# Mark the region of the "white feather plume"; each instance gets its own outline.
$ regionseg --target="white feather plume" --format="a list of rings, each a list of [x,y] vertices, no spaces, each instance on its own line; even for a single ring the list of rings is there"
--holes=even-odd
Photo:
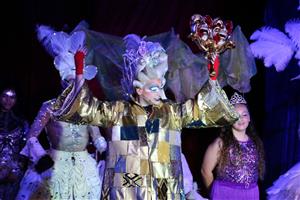
[[[77,31],[73,33],[72,33],[70,37],[70,44],[69,51],[73,53],[74,55],[75,53],[78,49],[78,48],[83,46],[85,41],[85,33],[82,31]]]
[[[295,58],[298,59],[298,65],[300,66],[300,19],[293,19],[288,21],[285,25],[285,31],[288,35],[285,34],[277,29],[270,27],[264,27],[256,31],[251,35],[250,40],[256,40],[250,46],[252,52],[255,57],[262,59],[264,59],[264,64],[266,67],[270,67],[274,65],[277,71],[283,71],[287,66],[289,62],[292,58],[295,51]],[[300,75],[299,75],[291,79],[292,80],[300,79]]]
[[[55,56],[54,60],[54,64],[57,70],[58,70],[61,77],[63,79],[75,78],[75,69],[74,54],[72,54],[69,52],[68,52],[64,54],[60,54],[56,56]]]
[[[295,46],[297,46],[298,49],[300,49],[300,19],[291,19],[293,20],[289,20],[285,25],[285,30],[288,34]]]
[[[296,53],[294,57],[298,60],[298,65],[300,68],[300,20],[299,18],[297,19],[293,19],[288,21],[285,25],[285,30],[288,34],[291,39],[296,47],[297,47],[297,49]],[[300,79],[300,73],[299,75],[291,79],[292,80]]]
[[[93,65],[88,65],[84,68],[83,75],[86,80],[90,80],[95,77],[98,71],[97,67]]]
[[[266,26],[258,30],[253,33],[250,37],[251,40],[264,41],[268,41],[285,45],[292,45],[292,43],[290,39],[287,35],[275,28],[274,28]]]
[[[52,56],[54,56],[54,53],[51,44],[51,37],[55,31],[54,29],[49,26],[41,25],[37,25],[36,29],[37,35],[38,40],[40,41],[48,53]]]
[[[69,35],[67,33],[60,31],[61,32],[56,32],[52,34],[51,39],[51,43],[52,49],[56,56],[60,55],[65,54],[67,53],[69,48],[70,48]]]
[[[49,54],[54,57],[54,64],[60,75],[62,79],[75,78],[75,71],[74,54],[80,47],[84,46],[85,40],[85,33],[82,31],[72,31],[71,34],[62,31],[56,32],[51,27],[42,25],[37,27],[37,36],[44,46]],[[94,66],[88,66],[84,71],[84,77],[89,80],[95,76],[97,72],[97,68]]]
[[[273,28],[266,27],[254,32],[251,37],[251,39],[256,41],[249,45],[254,56],[261,59],[264,59],[264,63],[266,67],[270,67],[274,65],[277,71],[283,71],[291,59],[293,55],[295,47],[289,38],[285,34],[278,30]]]

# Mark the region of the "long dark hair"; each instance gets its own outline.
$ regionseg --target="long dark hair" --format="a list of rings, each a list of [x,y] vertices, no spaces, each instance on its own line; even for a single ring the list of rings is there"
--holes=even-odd
[[[234,136],[232,130],[232,126],[226,126],[221,129],[220,137],[222,140],[222,144],[218,165],[218,169],[222,170],[224,166],[227,162],[229,158],[229,150],[231,146],[238,150],[239,154],[241,152],[239,143],[235,137]],[[246,130],[246,133],[248,136],[254,143],[256,147],[258,154],[259,163],[258,164],[258,168],[259,178],[263,180],[265,169],[265,158],[264,149],[262,141],[256,133],[256,131],[252,122],[251,120]]]

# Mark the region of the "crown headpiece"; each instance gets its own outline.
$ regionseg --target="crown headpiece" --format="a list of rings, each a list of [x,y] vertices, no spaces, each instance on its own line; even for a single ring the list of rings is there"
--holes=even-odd
[[[125,47],[126,45],[126,51],[123,55],[124,65],[122,68],[122,72],[123,76],[121,80],[121,84],[126,97],[127,97],[134,93],[134,87],[142,87],[144,82],[152,78],[158,78],[162,80],[162,87],[165,83],[164,75],[168,69],[168,65],[159,65],[165,60],[167,60],[167,56],[163,47],[157,42],[145,41],[145,36],[141,39],[138,35],[130,34],[124,37]]]
[[[247,103],[243,96],[240,95],[236,92],[231,96],[230,100],[230,104],[234,105],[237,104],[247,104]]]
[[[4,94],[7,96],[12,97],[16,97],[16,92],[12,89],[6,89],[1,93]]]

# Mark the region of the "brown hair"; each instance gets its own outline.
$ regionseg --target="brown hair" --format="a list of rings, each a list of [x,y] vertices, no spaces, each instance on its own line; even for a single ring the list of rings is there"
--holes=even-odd
[[[238,142],[235,138],[232,131],[232,126],[227,126],[221,129],[220,137],[222,141],[222,146],[220,151],[220,155],[218,165],[218,169],[221,170],[227,162],[228,160],[229,150],[232,145],[236,149],[238,149],[239,154],[240,152],[240,146]],[[265,169],[265,159],[263,143],[259,137],[256,133],[256,131],[252,122],[250,121],[248,126],[246,130],[246,133],[248,136],[254,143],[256,147],[258,154],[259,163],[258,164],[258,168],[259,178],[263,180]]]

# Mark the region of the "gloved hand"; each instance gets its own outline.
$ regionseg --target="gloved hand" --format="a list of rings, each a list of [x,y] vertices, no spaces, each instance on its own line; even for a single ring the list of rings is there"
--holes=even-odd
[[[218,54],[213,54],[208,64],[209,75],[211,80],[216,80],[218,75],[218,73],[220,62]]]
[[[99,137],[94,141],[94,145],[100,153],[104,153],[102,152],[106,151],[107,147],[107,143],[104,137],[102,136]]]
[[[84,47],[80,47],[76,52],[74,56],[75,65],[76,69],[76,75],[81,75],[83,74],[84,62],[84,61],[87,51],[88,50]]]
[[[40,158],[34,167],[35,167],[36,172],[40,174],[52,167],[53,167],[54,163],[54,162],[51,157],[47,154],[46,154]]]

